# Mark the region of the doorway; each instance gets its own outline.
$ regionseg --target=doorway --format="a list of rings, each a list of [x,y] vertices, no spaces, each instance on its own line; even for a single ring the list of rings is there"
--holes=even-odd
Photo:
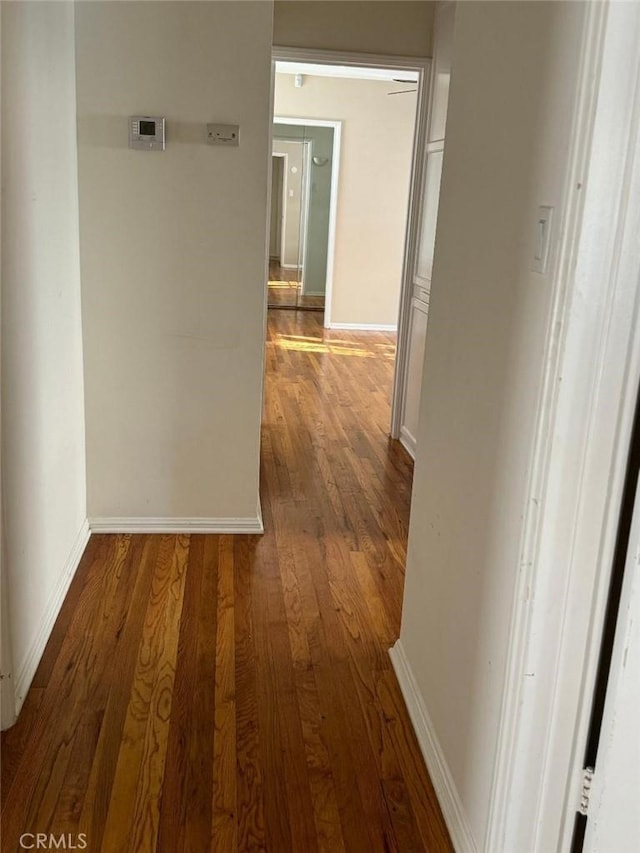
[[[286,220],[293,218],[299,230],[299,251],[296,265],[276,261],[275,251],[270,252],[269,309],[324,310],[323,328],[348,331],[392,333],[400,350],[407,332],[407,315],[414,259],[423,161],[430,60],[402,59],[274,47],[274,145],[295,137],[312,143],[306,180],[300,180],[301,194],[306,186],[308,195]],[[313,237],[315,202],[321,177],[330,188],[323,240],[319,242]],[[333,150],[318,152],[318,132],[333,130]],[[280,196],[280,175],[275,171],[271,191]],[[290,208],[293,187],[287,185],[283,205]],[[295,176],[291,160],[287,165],[287,181]],[[394,127],[394,134],[381,133],[382,127]],[[360,127],[354,113],[360,108]],[[398,395],[391,393],[393,407]]]
[[[287,232],[297,231],[298,249],[295,260],[272,247],[269,261],[268,304],[272,326],[278,309],[323,311],[323,329],[357,333],[384,333],[391,336],[393,376],[388,391],[391,404],[387,432],[397,438],[392,429],[399,397],[396,387],[403,383],[395,358],[410,330],[407,320],[411,291],[423,171],[430,61],[274,47],[274,122],[272,128],[273,154],[288,153],[284,190],[277,170],[272,191],[283,199]],[[307,171],[291,158],[294,140],[310,143]],[[324,232],[318,240],[316,199],[323,195],[328,201],[321,216]],[[274,203],[271,216],[283,218]],[[318,137],[323,132],[329,139],[329,146]],[[270,229],[274,246],[276,226]],[[384,128],[393,128],[393,134],[383,132]]]

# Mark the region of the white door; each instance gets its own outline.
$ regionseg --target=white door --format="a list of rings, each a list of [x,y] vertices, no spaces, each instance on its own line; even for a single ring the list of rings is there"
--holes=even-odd
[[[636,495],[620,604],[594,777],[590,796],[583,853],[637,853],[640,849],[640,483]]]
[[[421,392],[437,220],[444,150],[450,74],[451,70],[455,4],[441,1],[436,8],[432,97],[424,165],[423,189],[420,210],[420,220],[413,261],[411,298],[406,335],[406,354],[403,359],[399,408],[399,423],[394,419],[394,432],[411,455],[415,458],[419,408]]]
[[[415,459],[416,442],[426,337],[428,312],[428,301],[415,293],[418,289],[414,287],[414,295],[411,302],[408,330],[408,349],[405,373],[405,384],[400,432],[400,441]]]

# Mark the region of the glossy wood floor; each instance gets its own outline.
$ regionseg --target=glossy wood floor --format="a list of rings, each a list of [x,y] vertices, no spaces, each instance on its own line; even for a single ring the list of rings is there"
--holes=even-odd
[[[386,652],[399,631],[411,477],[410,459],[387,435],[394,341],[391,335],[324,333],[318,315],[276,311],[270,315],[263,448],[262,501],[265,536],[92,536],[16,727],[3,735],[3,851],[17,851],[23,832],[86,833],[88,851],[266,852],[450,851],[450,843]]]

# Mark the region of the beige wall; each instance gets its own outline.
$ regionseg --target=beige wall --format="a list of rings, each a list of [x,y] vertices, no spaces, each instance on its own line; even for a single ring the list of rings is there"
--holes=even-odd
[[[355,0],[329,0],[325,2],[314,0],[276,0],[274,7],[274,44],[279,46],[300,47],[423,57],[430,55],[433,26],[434,4],[428,0],[413,0],[409,3],[402,0]]]
[[[274,113],[283,117],[313,118],[342,121],[335,257],[331,311],[331,323],[366,325],[393,325],[397,323],[409,187],[416,101],[416,94],[392,95],[387,93],[412,86],[386,82],[305,76],[303,88],[295,88],[293,75],[277,74]]]
[[[521,527],[552,292],[554,254],[546,277],[532,272],[537,205],[556,207],[556,235],[561,218],[584,4],[574,3],[458,3],[451,90],[420,413],[401,642],[452,777],[478,851],[483,849],[496,751],[514,586],[519,567]]]
[[[2,459],[4,528],[3,533],[3,607],[9,612],[17,702],[23,699],[86,538],[86,505],[80,281],[78,230],[74,39],[74,8],[72,3],[24,3],[2,3]]]
[[[272,4],[259,2],[102,2],[77,4],[77,46],[79,162],[86,389],[88,502],[90,517],[136,519],[255,519],[257,513],[264,325],[270,74]],[[167,149],[163,152],[138,152],[127,148],[127,116],[137,113],[165,115],[167,122]],[[240,124],[240,146],[234,149],[204,145],[205,122],[217,121]]]

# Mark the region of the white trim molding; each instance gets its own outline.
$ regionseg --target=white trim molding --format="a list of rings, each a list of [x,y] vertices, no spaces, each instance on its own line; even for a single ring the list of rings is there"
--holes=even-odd
[[[330,324],[325,323],[325,327],[334,330],[370,331],[397,332],[397,324],[384,324],[350,323],[331,322]]]
[[[264,527],[259,509],[254,517],[229,517],[223,518],[189,517],[93,517],[88,520],[91,533],[126,533],[135,534],[168,533],[235,534],[260,534],[264,532]]]
[[[640,222],[640,9],[637,3],[588,3],[564,217],[560,229],[563,239],[555,274],[544,383],[539,406],[509,640],[509,652],[484,852],[499,853],[521,850],[537,853],[570,849],[580,775],[587,733],[640,372],[640,254],[637,238]]]
[[[274,45],[272,49],[272,56],[274,60],[302,63],[322,64],[388,69],[404,69],[416,71],[423,70],[430,62],[428,57],[415,57],[354,52],[355,51],[340,51],[282,46]]]
[[[264,533],[264,527],[262,511],[261,506],[261,501],[259,496],[258,498],[256,512],[257,527],[258,529],[252,532],[259,533]]]
[[[409,355],[409,343],[411,308],[411,303],[414,292],[414,282],[413,277],[420,237],[420,222],[423,199],[423,187],[426,168],[426,152],[434,83],[432,62],[427,59],[423,67],[418,86],[418,95],[411,170],[409,200],[403,261],[402,281],[399,301],[398,334],[391,402],[390,434],[392,438],[399,439],[403,416],[404,398],[404,383]]]
[[[477,853],[478,849],[467,820],[462,802],[426,707],[400,640],[388,651],[393,667],[434,788],[456,853]]]
[[[58,582],[48,603],[37,634],[32,643],[23,661],[17,669],[15,684],[15,692],[16,714],[19,713],[44,651],[63,603],[82,557],[90,536],[90,529],[86,519],[78,531],[66,561],[60,574]]]
[[[1,526],[0,534],[0,647],[0,729],[5,730],[11,727],[16,720],[15,684],[12,649],[11,634],[9,626],[9,613],[8,590],[6,575],[6,564],[4,534],[4,526]]]
[[[359,65],[344,66],[308,63],[296,61],[292,62],[276,60],[276,73],[281,74],[297,75],[322,76],[331,78],[358,79],[393,82],[395,81],[396,71],[392,69],[384,69],[376,67],[363,67]],[[417,82],[418,78],[417,72],[409,70],[403,70],[406,77],[406,82]]]
[[[417,444],[415,437],[411,434],[404,424],[403,424],[400,429],[399,441],[412,458],[415,460]]]

